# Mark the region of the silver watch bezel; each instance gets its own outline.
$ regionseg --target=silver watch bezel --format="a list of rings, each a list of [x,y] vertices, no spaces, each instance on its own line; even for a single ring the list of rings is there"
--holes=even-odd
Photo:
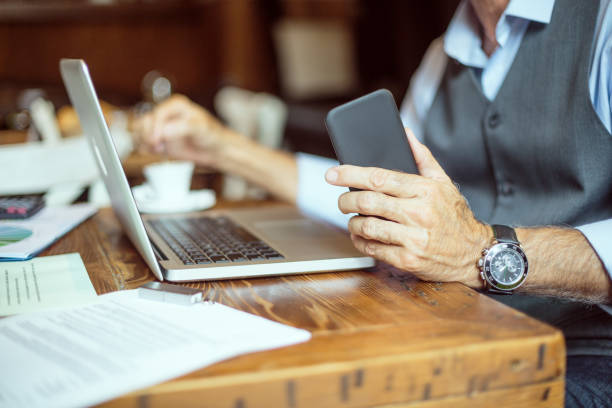
[[[518,288],[525,282],[529,269],[527,258],[525,253],[519,245],[517,244],[505,242],[497,243],[487,250],[487,252],[484,257],[482,268],[482,276],[491,287],[499,291],[510,292]],[[524,270],[521,279],[510,285],[504,284],[496,280],[491,271],[491,262],[493,257],[502,250],[506,250],[508,249],[515,251],[522,259],[524,263]]]

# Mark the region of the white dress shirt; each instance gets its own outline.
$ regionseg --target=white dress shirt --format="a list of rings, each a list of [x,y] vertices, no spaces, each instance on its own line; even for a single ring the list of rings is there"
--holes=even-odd
[[[478,22],[467,0],[463,0],[459,6],[444,36],[433,41],[413,77],[401,108],[401,115],[405,126],[411,128],[417,137],[421,138],[423,125],[438,89],[449,57],[476,69],[485,95],[490,101],[495,98],[513,62],[530,21],[549,24],[555,0],[511,0],[496,26],[496,36],[499,46],[489,58],[482,49]],[[325,171],[339,163],[333,160],[301,153],[297,157],[299,181],[298,186],[298,206],[306,213],[345,228],[351,215],[342,214],[337,208],[337,199],[346,189],[326,184],[324,177]],[[612,0],[601,0],[594,36],[593,57],[589,79],[589,91],[594,108],[609,133],[612,128]],[[612,218],[579,227],[599,256],[608,272],[612,275]]]

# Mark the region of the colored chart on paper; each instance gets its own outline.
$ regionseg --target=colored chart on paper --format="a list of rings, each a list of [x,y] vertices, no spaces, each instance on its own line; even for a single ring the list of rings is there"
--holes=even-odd
[[[9,226],[4,226],[0,225],[0,247],[16,243],[32,235],[32,231],[27,229],[17,227]]]

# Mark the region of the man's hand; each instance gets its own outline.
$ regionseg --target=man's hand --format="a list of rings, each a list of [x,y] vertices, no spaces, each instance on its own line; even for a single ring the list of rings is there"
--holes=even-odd
[[[224,126],[212,115],[203,108],[182,95],[176,94],[157,106],[152,112],[145,115],[137,120],[134,127],[136,140],[140,147],[159,153],[165,153],[171,157],[194,161],[200,164],[216,168],[221,168],[224,163],[218,159],[222,156],[223,150],[234,144],[241,142],[243,138]]]
[[[291,203],[295,203],[297,195],[297,164],[293,155],[263,146],[221,124],[217,119],[203,108],[182,95],[174,95],[159,105],[150,113],[137,120],[134,126],[135,140],[141,147],[159,153],[164,153],[173,158],[188,160],[213,169],[243,177],[248,181],[258,185],[277,197]]]
[[[477,267],[483,249],[491,244],[492,234],[490,228],[475,218],[466,201],[427,148],[418,141],[411,132],[407,131],[409,141],[421,176],[376,168],[367,168],[345,165],[329,169],[325,177],[330,184],[366,190],[344,193],[339,199],[339,208],[344,213],[360,213],[349,221],[349,229],[355,247],[361,252],[409,272],[426,281],[461,282],[473,288],[483,288]]]

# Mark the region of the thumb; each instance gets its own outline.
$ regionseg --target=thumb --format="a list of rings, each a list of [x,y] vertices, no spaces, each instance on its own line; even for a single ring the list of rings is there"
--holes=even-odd
[[[405,128],[409,144],[412,150],[415,161],[420,174],[424,177],[441,181],[450,181],[450,179],[438,162],[437,162],[428,148],[420,142],[409,128]]]

